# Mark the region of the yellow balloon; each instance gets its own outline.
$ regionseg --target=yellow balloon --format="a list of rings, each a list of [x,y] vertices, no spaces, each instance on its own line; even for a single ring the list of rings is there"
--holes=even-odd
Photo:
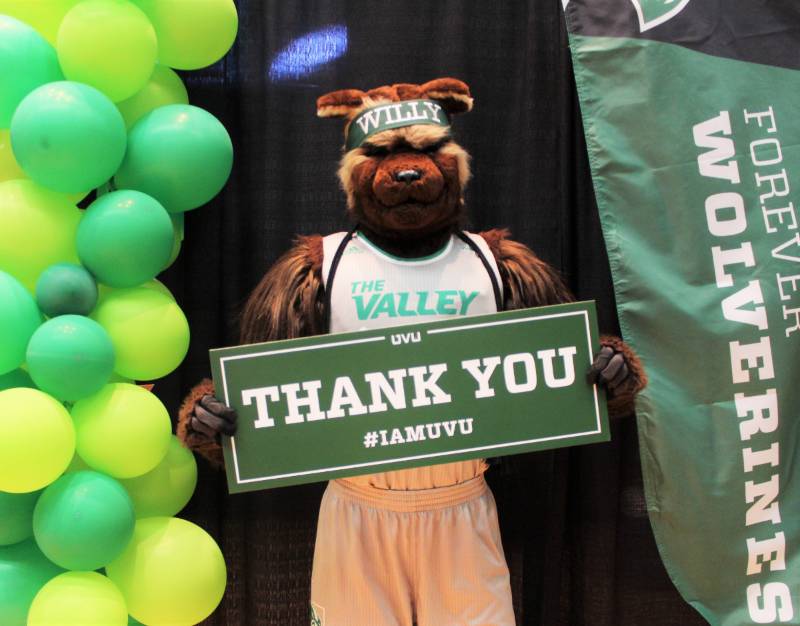
[[[233,0],[193,0],[189,3],[185,0],[133,0],[145,12],[155,28],[158,39],[158,59],[161,64],[178,69],[197,69],[211,65],[224,56],[234,42],[238,27],[238,16]]]
[[[71,409],[76,433],[76,450],[82,460],[91,468],[117,478],[130,478],[142,475],[152,470],[164,459],[170,445],[171,423],[167,410],[156,396],[140,386],[124,383],[115,383],[107,385],[97,393],[76,402]]]
[[[156,65],[148,83],[138,92],[130,98],[117,103],[117,106],[129,130],[141,117],[156,108],[170,104],[188,104],[188,93],[179,76],[171,69],[162,65]]]
[[[26,388],[13,388],[0,392],[0,491],[15,493],[31,492],[43,488],[58,478],[68,467],[75,451],[75,434],[72,421],[63,405],[50,396],[38,390]]]
[[[33,293],[38,276],[49,266],[59,262],[79,263],[75,242],[77,227],[82,215],[80,210],[63,194],[46,189],[29,180],[10,180],[0,183],[0,269],[11,274]]]
[[[25,174],[17,162],[12,151],[9,129],[0,129],[0,182],[8,180],[27,178]]]
[[[40,589],[28,610],[27,626],[128,626],[128,615],[125,600],[119,589],[106,577],[94,572],[69,571],[59,575],[52,579]]]
[[[86,83],[98,89],[115,102],[130,98],[147,83],[155,66],[157,47],[155,31],[144,13],[127,0],[85,0],[66,13],[59,29],[56,47],[60,64],[65,76],[68,80]]]
[[[223,555],[212,537],[201,528],[185,520],[166,517],[151,517],[137,520],[133,538],[124,552],[106,567],[108,577],[119,587],[126,599],[130,615],[146,624],[196,624],[210,615],[222,599],[226,583],[226,570]]]
[[[50,43],[55,47],[59,25],[68,11],[81,0],[0,0],[0,14],[12,16],[28,24],[38,31]]]
[[[111,338],[116,353],[115,372],[128,378],[141,381],[153,380],[164,376],[176,369],[185,356],[189,345],[189,327],[185,316],[166,288],[155,280],[136,287],[103,291],[92,317],[105,328]]]

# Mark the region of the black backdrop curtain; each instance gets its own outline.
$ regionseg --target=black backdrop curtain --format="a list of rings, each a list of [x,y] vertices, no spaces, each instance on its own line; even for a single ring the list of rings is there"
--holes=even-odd
[[[163,277],[189,318],[193,336],[189,354],[181,369],[156,385],[156,391],[174,412],[186,391],[209,371],[207,349],[237,343],[237,314],[252,287],[297,234],[328,233],[347,227],[343,196],[334,177],[343,134],[340,121],[315,118],[315,99],[327,91],[454,76],[470,84],[475,101],[474,111],[454,121],[456,137],[473,156],[473,179],[466,196],[473,231],[502,225],[561,271],[579,299],[597,299],[602,331],[618,333],[610,277],[590,179],[560,0],[475,2],[415,0],[238,0],[240,28],[236,45],[224,60],[208,69],[184,74],[192,102],[216,114],[229,130],[235,146],[234,174],[217,200],[186,216],[186,237],[179,260]],[[643,502],[635,422],[632,418],[614,423],[611,443],[525,456],[518,474],[495,468],[488,475],[497,499],[519,624],[615,626],[701,624],[701,618],[679,598],[658,557]],[[226,597],[207,624],[293,626],[308,624],[308,590],[317,508],[323,484],[228,497],[223,475],[201,461],[200,486],[183,516],[205,527],[221,544],[230,571]],[[307,53],[295,58],[294,75],[280,77],[273,63],[286,48]],[[317,46],[290,46],[297,38],[326,28],[331,38]],[[309,55],[327,50],[339,58],[314,66]]]

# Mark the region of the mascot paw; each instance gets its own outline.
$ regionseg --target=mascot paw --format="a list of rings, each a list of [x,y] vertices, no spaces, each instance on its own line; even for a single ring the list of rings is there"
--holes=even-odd
[[[237,418],[236,411],[211,394],[204,394],[195,406],[189,424],[190,430],[197,434],[219,442],[221,434],[230,436],[235,434],[237,426],[236,422]]]
[[[611,394],[627,381],[631,375],[631,371],[627,364],[623,353],[619,351],[615,351],[613,347],[606,345],[597,353],[588,374],[588,379],[590,383],[596,383],[605,387]]]
[[[590,384],[599,384],[607,389],[609,414],[612,418],[633,413],[636,395],[647,385],[647,377],[639,357],[620,338],[605,336],[601,338],[601,349],[596,355],[587,377]]]

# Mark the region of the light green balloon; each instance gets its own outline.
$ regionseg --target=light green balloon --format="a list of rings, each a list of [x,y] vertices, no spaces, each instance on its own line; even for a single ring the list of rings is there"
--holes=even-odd
[[[132,288],[111,290],[102,294],[93,316],[108,332],[114,346],[116,356],[115,373],[136,380],[153,380],[164,376],[177,368],[185,356],[189,346],[189,327],[185,316],[173,298],[156,287],[152,282]]]
[[[197,465],[193,454],[173,434],[167,453],[162,461],[153,470],[139,477],[120,481],[132,499],[137,518],[157,516],[173,516],[185,507],[193,494],[197,481]]]
[[[15,17],[36,29],[51,45],[55,47],[58,28],[65,14],[76,4],[82,0],[0,0],[0,13]]]
[[[70,81],[61,81],[46,84],[29,93],[18,106],[11,121],[11,140],[15,156],[20,166],[31,179],[48,188],[65,193],[84,193],[106,182],[118,168],[124,155],[127,139],[125,125],[121,115],[114,105],[103,93],[86,84]]]
[[[13,275],[33,294],[38,276],[49,266],[61,262],[78,263],[75,240],[81,212],[65,195],[45,189],[30,180],[11,180],[0,183],[0,269]]]
[[[25,361],[25,350],[30,339],[43,320],[35,302],[30,294],[17,279],[0,269],[0,374],[5,374],[18,368]]]
[[[112,581],[98,573],[73,571],[60,574],[45,584],[34,599],[29,611],[27,626],[116,626],[127,626],[128,622],[127,608],[123,595]]]
[[[139,91],[130,98],[116,104],[121,113],[129,130],[142,116],[159,107],[171,104],[188,104],[189,100],[187,91],[180,77],[171,68],[157,64],[147,84]]]
[[[59,61],[66,77],[70,80],[86,83],[100,90],[113,101],[121,101],[131,97],[147,83],[155,65],[158,45],[154,28],[143,12],[127,0],[84,0],[66,14],[59,28],[56,47]]]
[[[0,14],[0,124],[0,128],[8,128],[15,109],[27,94],[43,84],[63,79],[55,51],[49,43],[30,26],[10,16]],[[0,13],[4,12],[0,4]]]
[[[15,388],[0,392],[0,490],[11,493],[23,493],[41,489],[57,479],[69,465],[75,450],[75,431],[69,414],[62,404],[50,396],[38,390],[23,388]]]
[[[35,492],[15,494],[0,492],[0,546],[18,543],[32,536],[33,532],[32,520],[34,507],[42,491]]]
[[[93,469],[117,478],[132,478],[149,472],[163,460],[169,447],[171,432],[171,422],[167,410],[156,396],[140,386],[123,383],[113,383],[106,386],[94,395],[76,402],[71,411],[76,433],[76,449],[82,460]]]
[[[238,27],[238,17],[233,0],[194,0],[190,3],[180,0],[133,0],[145,12],[155,28],[159,42],[158,57],[160,63],[178,69],[198,69],[212,64],[224,56],[234,42]]]
[[[122,555],[106,567],[108,577],[115,582],[127,599],[129,612],[133,617],[146,624],[196,624],[210,615],[222,599],[226,583],[226,569],[221,551],[211,536],[198,526],[178,518],[152,517],[137,520],[133,538]]]

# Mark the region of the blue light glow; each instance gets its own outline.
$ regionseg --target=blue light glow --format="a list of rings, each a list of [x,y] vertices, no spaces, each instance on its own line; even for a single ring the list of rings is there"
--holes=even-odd
[[[270,66],[269,75],[270,80],[274,82],[284,80],[298,79],[307,76],[326,64],[344,55],[348,48],[348,36],[347,27],[342,25],[332,25],[307,34],[293,40],[284,48],[276,54]]]

